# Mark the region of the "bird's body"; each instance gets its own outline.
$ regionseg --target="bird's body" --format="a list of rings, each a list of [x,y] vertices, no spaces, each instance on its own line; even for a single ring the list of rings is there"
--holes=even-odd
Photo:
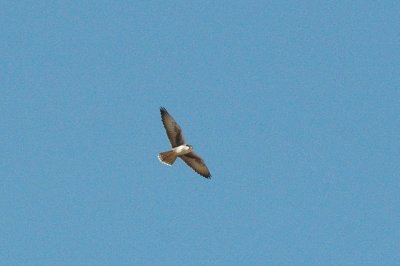
[[[177,157],[190,153],[192,151],[192,147],[189,145],[184,144],[169,150],[171,151],[161,152],[158,156],[159,160],[163,163],[170,166],[174,163]]]
[[[193,146],[186,144],[180,127],[168,112],[165,108],[161,107],[160,110],[162,121],[171,144],[172,150],[161,152],[158,156],[159,160],[163,163],[171,166],[175,162],[176,158],[180,158],[189,166],[196,172],[204,177],[208,178],[212,177],[207,167],[202,159],[198,155],[193,152]]]
[[[189,145],[184,144],[182,145],[181,145],[172,149],[178,156],[181,155],[187,154],[188,153],[192,151],[192,147]]]

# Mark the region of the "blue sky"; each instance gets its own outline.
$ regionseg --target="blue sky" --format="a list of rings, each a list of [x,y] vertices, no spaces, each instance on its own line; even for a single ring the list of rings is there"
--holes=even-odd
[[[400,121],[400,76],[399,21],[400,5],[397,1],[270,1],[87,1],[83,3],[44,1],[21,2],[5,1],[0,4],[0,81],[0,149],[2,156],[0,163],[0,261],[2,265],[173,265],[392,265],[400,263],[399,195]],[[159,106],[165,106],[183,128],[186,139],[206,161],[213,176],[210,181],[200,177],[180,161],[170,168],[157,161],[157,153],[168,149],[169,145],[159,117]]]

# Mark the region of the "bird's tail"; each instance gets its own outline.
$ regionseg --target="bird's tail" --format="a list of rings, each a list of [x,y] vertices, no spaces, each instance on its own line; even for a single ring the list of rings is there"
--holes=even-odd
[[[172,165],[175,161],[177,157],[176,153],[173,151],[165,151],[167,152],[163,152],[159,153],[158,158],[161,162],[168,165]]]

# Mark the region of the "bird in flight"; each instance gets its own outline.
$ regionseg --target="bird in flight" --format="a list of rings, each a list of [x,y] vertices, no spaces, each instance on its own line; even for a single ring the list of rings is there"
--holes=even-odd
[[[210,172],[202,158],[193,152],[193,146],[186,144],[182,131],[180,127],[173,118],[164,107],[160,107],[161,119],[172,147],[172,150],[167,151],[159,153],[158,157],[161,162],[170,166],[174,163],[177,157],[179,157],[190,167],[196,172],[200,175],[206,178],[211,178]]]

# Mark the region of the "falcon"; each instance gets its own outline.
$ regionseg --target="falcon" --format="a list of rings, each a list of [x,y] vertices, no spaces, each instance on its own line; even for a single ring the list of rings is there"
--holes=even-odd
[[[193,146],[186,144],[182,131],[180,127],[173,118],[164,107],[160,107],[161,119],[163,123],[167,135],[173,149],[168,151],[159,153],[158,156],[159,160],[163,163],[170,166],[175,162],[176,158],[180,158],[190,167],[197,173],[202,176],[206,178],[211,178],[210,172],[202,158],[193,152]]]

